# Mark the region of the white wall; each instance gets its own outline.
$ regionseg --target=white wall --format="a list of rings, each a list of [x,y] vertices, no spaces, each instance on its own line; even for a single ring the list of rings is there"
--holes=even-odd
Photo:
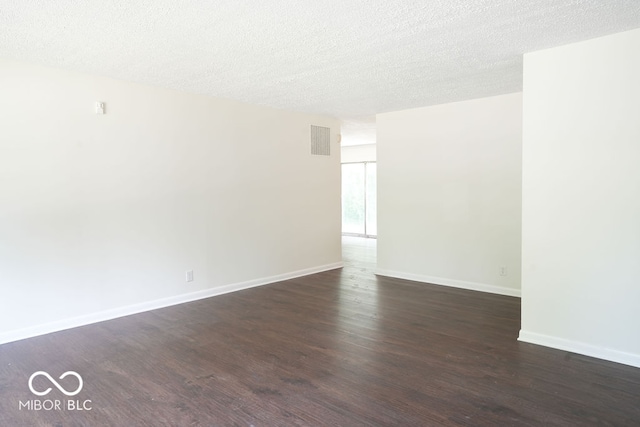
[[[375,162],[377,158],[376,148],[376,144],[362,144],[364,145],[342,146],[341,149],[341,159],[342,163],[367,162]]]
[[[0,64],[0,260],[0,342],[6,341],[324,269],[340,266],[340,161],[338,140],[339,124],[335,119],[271,109],[3,60]],[[311,124],[332,127],[332,157],[310,156],[309,129]],[[106,101],[106,116],[94,115],[94,101]],[[195,282],[185,282],[186,270],[194,270]]]
[[[640,30],[636,30],[525,55],[524,64],[523,215],[522,340],[612,360],[640,367]]]
[[[378,269],[380,274],[428,282],[517,296],[520,291],[521,164],[522,93],[506,95],[377,115],[378,183]],[[506,276],[500,275],[502,266],[506,267]]]

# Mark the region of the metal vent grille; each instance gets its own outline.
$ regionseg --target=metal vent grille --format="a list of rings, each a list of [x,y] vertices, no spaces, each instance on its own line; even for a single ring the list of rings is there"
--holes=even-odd
[[[330,128],[312,125],[311,126],[311,155],[319,155],[330,156]]]

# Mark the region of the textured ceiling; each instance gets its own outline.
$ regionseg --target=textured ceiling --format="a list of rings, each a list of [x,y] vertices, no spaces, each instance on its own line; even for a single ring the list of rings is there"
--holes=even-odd
[[[640,27],[640,0],[319,0],[304,2],[297,0],[247,1],[243,0],[191,1],[163,0],[0,0],[0,56],[122,79],[281,108],[332,115],[351,120],[377,113],[519,91],[522,87],[522,53]]]

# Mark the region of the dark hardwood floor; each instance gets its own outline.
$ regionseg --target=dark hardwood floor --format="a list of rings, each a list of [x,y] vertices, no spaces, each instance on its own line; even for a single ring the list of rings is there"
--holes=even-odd
[[[640,369],[518,342],[520,300],[514,298],[374,276],[375,245],[347,238],[345,268],[0,346],[0,426],[447,426],[571,426],[590,425],[625,426],[640,425]],[[78,382],[73,376],[58,380],[62,372],[77,371],[85,382],[79,395],[68,397],[41,375],[32,382],[37,392],[52,387],[50,394],[38,398],[29,391],[28,378],[38,370],[48,371],[68,392],[77,388]],[[62,409],[38,410],[23,406],[33,399],[61,401]],[[68,400],[73,402],[92,410],[68,410]]]

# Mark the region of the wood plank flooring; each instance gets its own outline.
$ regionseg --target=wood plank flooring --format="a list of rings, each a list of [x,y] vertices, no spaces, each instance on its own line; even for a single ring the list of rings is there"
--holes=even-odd
[[[345,239],[345,268],[8,344],[0,346],[0,426],[442,426],[640,426],[640,369],[518,342],[520,299],[374,276],[375,241]],[[75,377],[57,378],[69,369],[80,373],[85,383],[79,395],[68,397],[41,375],[32,382],[37,392],[52,387],[50,394],[38,398],[28,390],[29,375],[39,370],[48,371],[68,392],[78,387]],[[61,410],[29,410],[19,404],[33,399],[62,401]],[[75,411],[64,408],[69,400],[88,406],[91,410]]]

